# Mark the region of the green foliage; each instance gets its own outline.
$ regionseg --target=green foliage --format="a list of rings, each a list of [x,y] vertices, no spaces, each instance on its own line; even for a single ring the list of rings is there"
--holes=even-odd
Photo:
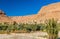
[[[18,24],[15,22],[13,24],[1,23],[0,24],[0,32],[2,30],[7,32],[8,33],[17,31],[21,32],[20,31],[32,32],[33,30],[33,32],[36,31],[44,31],[45,27],[45,25],[43,24],[36,24],[36,21],[35,24],[29,24],[25,23],[27,24],[22,23]]]
[[[49,36],[49,39],[57,39],[58,34],[58,30],[57,21],[53,19],[52,19],[48,20],[48,22],[46,24],[47,28],[46,26],[46,30]]]
[[[34,24],[30,24],[26,23],[27,24],[22,23],[18,24],[15,22],[12,24],[4,23],[0,23],[0,32],[3,31],[3,32],[6,31],[7,33],[16,32],[18,31],[18,33],[21,32],[25,32],[23,31],[28,32],[41,31],[46,31],[49,35],[53,34],[51,35],[57,36],[58,32],[58,30],[57,25],[59,28],[60,25],[56,23],[58,22],[57,21],[53,19],[51,19],[47,21],[46,24],[40,23],[41,24],[37,24],[35,21]]]

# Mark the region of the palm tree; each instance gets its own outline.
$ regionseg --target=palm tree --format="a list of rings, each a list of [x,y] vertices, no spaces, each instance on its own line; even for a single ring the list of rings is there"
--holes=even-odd
[[[57,20],[51,19],[47,21],[46,26],[46,30],[49,36],[49,39],[57,39],[58,35],[58,31],[57,24]]]

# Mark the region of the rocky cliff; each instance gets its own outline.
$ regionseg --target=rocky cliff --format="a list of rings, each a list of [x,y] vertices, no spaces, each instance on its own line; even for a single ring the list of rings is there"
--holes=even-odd
[[[43,6],[39,12],[37,13],[39,14],[25,16],[15,16],[11,17],[3,16],[4,17],[0,16],[0,20],[1,22],[4,21],[4,22],[10,21],[14,21],[18,23],[34,23],[35,22],[40,23],[46,21],[44,20],[52,19],[52,18],[56,19],[60,21],[60,2],[56,3],[50,4],[49,5]],[[2,15],[4,14],[1,14],[1,11],[0,14]],[[6,20],[7,20],[8,21],[6,21]]]
[[[1,9],[0,12],[0,23],[13,23],[12,19],[7,16],[6,15]]]
[[[19,16],[15,17],[12,17],[12,20],[16,21],[17,23],[21,22],[19,23],[29,23],[38,22],[36,23],[44,22],[46,20],[54,18],[54,19],[58,19],[60,22],[60,2],[56,3],[50,4],[49,5],[43,6],[39,12],[38,13],[38,14],[27,16],[21,16],[17,17]]]

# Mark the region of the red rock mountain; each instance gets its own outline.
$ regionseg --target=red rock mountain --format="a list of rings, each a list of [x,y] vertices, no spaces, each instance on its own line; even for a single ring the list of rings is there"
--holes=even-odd
[[[3,19],[2,21],[4,20],[6,23],[7,21],[14,21],[18,23],[33,23],[33,22],[37,22],[37,23],[44,22],[47,19],[48,20],[48,19],[51,19],[54,18],[54,19],[58,19],[60,21],[60,2],[51,4],[42,7],[40,11],[38,12],[38,14],[35,14],[35,15],[28,15],[28,16],[14,16],[13,17],[11,16],[11,17],[7,17],[7,16],[5,16],[4,14],[1,14],[2,16],[0,16],[0,20]],[[1,13],[1,11],[0,12]],[[6,21],[6,20],[8,20]],[[4,15],[4,16],[3,16]],[[3,16],[3,17],[2,16]],[[4,20],[5,19],[5,20]]]
[[[0,12],[0,23],[4,23],[2,22],[7,23],[12,23],[13,22],[12,19],[5,15],[5,14],[1,9]]]

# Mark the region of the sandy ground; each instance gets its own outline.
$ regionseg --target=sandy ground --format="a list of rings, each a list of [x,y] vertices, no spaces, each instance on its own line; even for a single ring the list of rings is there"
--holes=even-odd
[[[48,39],[45,37],[43,37],[47,35],[47,33],[45,32],[36,32],[34,33],[21,33],[15,34],[17,33],[5,34],[0,34],[0,39]]]
[[[5,34],[0,34],[0,39],[47,39],[48,35],[46,32],[36,32],[32,33],[17,33]],[[59,39],[60,39],[60,30],[58,34]],[[47,37],[44,37],[45,36]]]

